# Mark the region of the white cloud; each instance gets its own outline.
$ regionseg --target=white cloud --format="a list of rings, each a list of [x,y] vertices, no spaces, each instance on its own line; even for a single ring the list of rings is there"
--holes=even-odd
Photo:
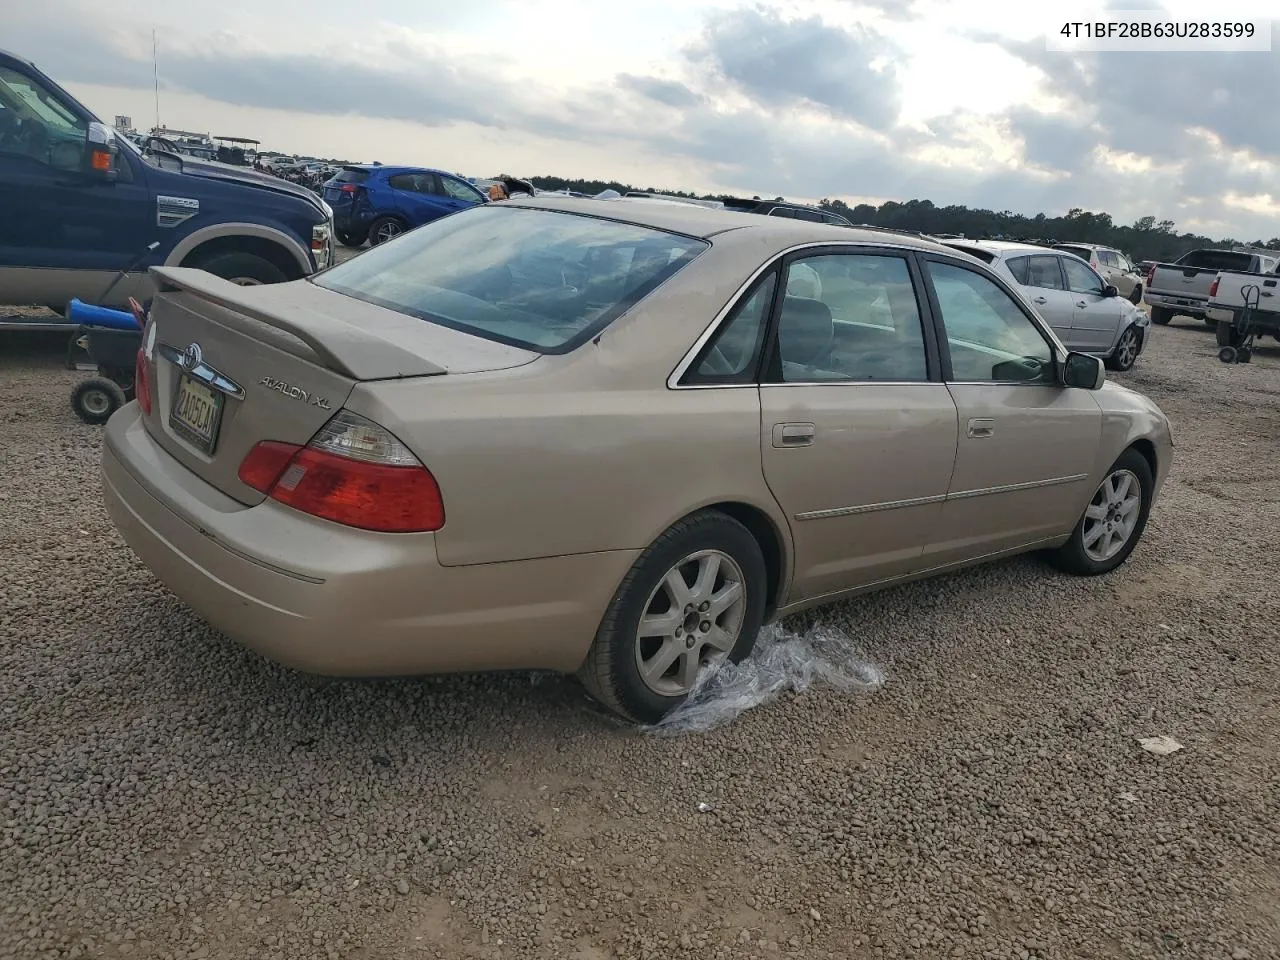
[[[367,10],[343,0],[290,2],[117,0],[107,8],[84,0],[46,0],[7,11],[4,44],[33,58],[104,116],[129,113],[141,124],[152,118],[151,30],[159,32],[162,118],[172,126],[257,137],[273,147],[315,154],[426,164],[477,173],[512,172],[617,178],[641,184],[810,198],[911,199],[1057,214],[1075,206],[1111,212],[1118,223],[1149,214],[1177,219],[1181,228],[1218,227],[1247,238],[1276,235],[1273,183],[1280,172],[1280,119],[1271,108],[1280,62],[1274,55],[1049,55],[1043,33],[1057,19],[1081,19],[1089,9],[1012,0],[798,0],[753,5],[727,0],[654,0],[626,5],[580,0],[384,0]],[[1270,3],[1232,3],[1231,15],[1265,16]],[[1205,16],[1203,6],[1169,0],[1170,15]]]

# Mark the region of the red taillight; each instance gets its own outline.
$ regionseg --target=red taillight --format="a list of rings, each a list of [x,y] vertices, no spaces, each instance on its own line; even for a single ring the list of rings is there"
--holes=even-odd
[[[1152,285],[1154,276],[1156,269],[1154,264],[1149,270],[1147,274],[1146,281],[1148,288]]]
[[[305,448],[269,440],[255,445],[238,469],[241,481],[283,504],[310,515],[352,527],[388,533],[425,532],[441,529],[445,519],[441,493],[433,475],[403,444],[383,428],[345,410],[336,415]]]
[[[147,359],[144,347],[140,347],[136,356],[134,389],[135,397],[144,415],[150,415],[152,410],[152,399],[150,381],[150,364]]]
[[[356,185],[350,183],[346,183],[341,186],[341,192],[348,194],[354,194],[357,189]]]
[[[302,449],[299,445],[264,440],[252,448],[240,466],[238,476],[241,482],[260,492],[268,494],[295,455]]]
[[[1212,298],[1216,297],[1219,287],[1219,278],[1215,277],[1215,279],[1211,282],[1209,290],[1209,297]]]

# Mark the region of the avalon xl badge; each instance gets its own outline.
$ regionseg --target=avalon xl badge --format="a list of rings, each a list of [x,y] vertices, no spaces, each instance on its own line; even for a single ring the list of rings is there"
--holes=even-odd
[[[288,397],[300,400],[308,404],[324,410],[331,410],[330,402],[325,398],[312,394],[301,388],[268,375],[260,379],[260,384],[268,389],[276,391]]]

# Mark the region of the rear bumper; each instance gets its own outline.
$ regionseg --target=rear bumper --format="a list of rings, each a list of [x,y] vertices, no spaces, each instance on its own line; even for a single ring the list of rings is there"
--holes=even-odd
[[[434,535],[386,535],[357,530],[309,517],[269,500],[249,509],[220,493],[169,456],[146,434],[136,404],[129,404],[109,421],[101,460],[106,508],[123,538],[157,578],[213,626],[240,643],[284,665],[307,672],[338,676],[390,676],[500,669],[575,670],[585,657],[608,602],[638,553],[623,551],[449,568],[438,564]]]
[[[1206,301],[1151,292],[1147,291],[1143,297],[1143,301],[1148,305],[1168,308],[1179,314],[1199,318],[1205,316],[1206,306]]]

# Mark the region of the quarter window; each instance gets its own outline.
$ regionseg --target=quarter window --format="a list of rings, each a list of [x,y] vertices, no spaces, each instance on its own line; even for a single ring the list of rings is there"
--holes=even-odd
[[[1006,265],[1017,282],[1022,285],[1028,285],[1028,276],[1030,257],[1023,256],[1011,259],[1006,261]]]
[[[899,381],[925,381],[928,377],[921,318],[907,261],[903,257],[860,254],[832,254],[797,259],[790,264],[778,324],[778,346],[782,382]]]
[[[1069,258],[1062,258],[1062,262],[1065,269],[1070,292],[1097,296],[1101,296],[1103,291],[1103,283],[1101,279],[1089,266]]]
[[[754,382],[756,366],[777,282],[777,270],[772,270],[757,282],[752,292],[739,302],[704,349],[685,382],[690,383],[720,383],[724,384]]]
[[[927,267],[943,320],[952,367],[952,380],[956,382],[1048,382],[1054,379],[1053,351],[1044,335],[1008,294],[992,280],[972,270],[929,260]]]

